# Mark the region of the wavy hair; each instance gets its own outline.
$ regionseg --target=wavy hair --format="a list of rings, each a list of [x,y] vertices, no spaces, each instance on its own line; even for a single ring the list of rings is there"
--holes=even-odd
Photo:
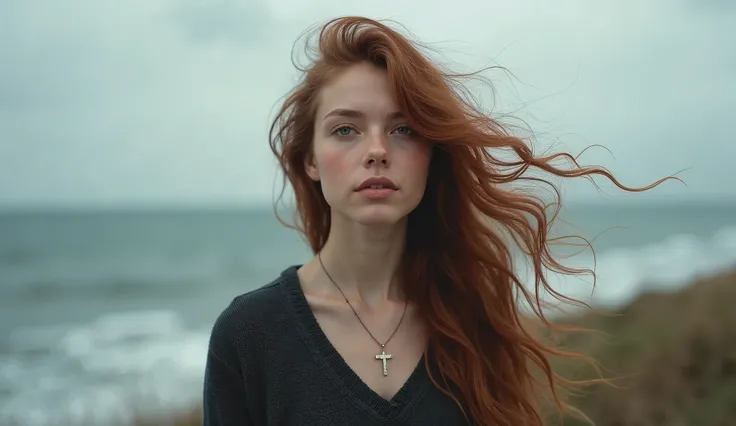
[[[425,196],[409,217],[405,250],[399,271],[408,301],[416,304],[429,333],[425,362],[434,384],[457,402],[471,424],[529,426],[544,425],[539,385],[550,390],[558,412],[576,411],[559,397],[557,391],[574,383],[554,373],[550,357],[585,358],[556,348],[531,332],[517,297],[529,304],[540,323],[549,328],[557,327],[544,316],[542,296],[546,293],[568,303],[583,303],[554,291],[545,277],[546,269],[565,274],[593,273],[563,266],[551,253],[550,227],[560,209],[560,193],[551,183],[526,173],[534,168],[561,178],[603,176],[626,191],[643,191],[661,183],[668,177],[644,188],[630,188],[620,183],[606,169],[580,166],[570,153],[534,156],[530,143],[512,135],[503,125],[480,110],[469,98],[459,79],[476,74],[451,74],[443,71],[420,52],[420,46],[381,22],[361,17],[343,17],[329,21],[319,30],[317,47],[310,50],[310,63],[306,68],[295,64],[303,78],[286,98],[270,129],[270,146],[295,193],[295,222],[284,224],[301,232],[315,253],[321,250],[330,232],[330,208],[322,194],[320,185],[309,178],[304,165],[311,155],[317,92],[337,73],[364,60],[386,70],[399,107],[413,130],[434,144]],[[555,198],[551,203],[506,184],[523,181],[551,185]],[[533,273],[533,286],[524,286],[514,267],[514,245],[529,258]],[[504,151],[513,152],[513,158],[504,160],[495,154]],[[567,160],[568,168],[553,166],[554,160]],[[440,377],[433,376],[430,362],[437,365]]]

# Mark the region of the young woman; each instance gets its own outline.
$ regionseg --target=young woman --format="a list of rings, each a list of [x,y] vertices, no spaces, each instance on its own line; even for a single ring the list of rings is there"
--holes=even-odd
[[[573,274],[550,255],[548,231],[551,220],[544,202],[509,186],[519,180],[535,181],[524,173],[533,167],[560,177],[602,175],[629,191],[604,170],[578,167],[570,156],[572,169],[559,169],[549,163],[556,157],[535,157],[528,143],[505,132],[501,125],[459,96],[451,76],[443,74],[406,39],[380,22],[350,16],[329,22],[319,34],[317,54],[301,82],[286,100],[272,128],[271,146],[295,192],[299,226],[316,256],[305,264],[288,267],[269,284],[235,298],[216,321],[211,336],[204,390],[204,425],[211,426],[442,425],[541,425],[544,421],[535,380],[558,384],[547,358],[558,353],[527,330],[518,303],[518,295],[530,301],[545,325],[539,295],[545,291],[554,293],[544,278],[546,268]],[[515,273],[510,243],[514,241],[533,264],[535,281],[526,288]],[[514,159],[503,160],[496,155],[502,149],[516,154]]]

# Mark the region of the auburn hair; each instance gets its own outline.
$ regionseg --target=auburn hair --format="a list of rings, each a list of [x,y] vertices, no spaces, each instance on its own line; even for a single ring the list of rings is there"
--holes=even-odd
[[[572,155],[565,153],[536,157],[529,142],[511,135],[506,128],[470,101],[459,78],[472,76],[445,73],[420,52],[420,46],[381,22],[361,17],[343,17],[330,21],[318,30],[317,46],[310,50],[310,64],[306,67],[295,66],[304,76],[286,98],[270,129],[270,146],[295,193],[295,221],[283,223],[301,232],[315,253],[322,249],[330,231],[330,207],[321,192],[320,184],[308,177],[304,164],[311,156],[318,92],[336,73],[364,61],[385,69],[400,109],[408,119],[408,126],[434,145],[425,195],[409,217],[404,257],[399,271],[407,300],[416,305],[428,329],[427,368],[434,384],[457,402],[471,424],[529,426],[545,424],[538,388],[552,389],[553,404],[560,412],[575,411],[558,396],[558,387],[574,384],[555,374],[549,359],[554,356],[581,358],[578,354],[561,351],[530,331],[519,303],[520,296],[545,327],[556,327],[544,316],[542,295],[546,293],[569,303],[583,303],[554,291],[545,277],[546,270],[567,274],[593,272],[565,267],[551,254],[549,229],[560,209],[560,194],[551,183],[526,173],[533,168],[563,178],[603,176],[625,191],[642,191],[660,184],[665,178],[644,188],[630,188],[620,183],[606,169],[580,166]],[[554,200],[545,202],[534,194],[520,191],[511,183],[523,181],[551,186]],[[515,269],[515,252],[520,250],[530,261],[534,282],[524,286]],[[551,164],[561,158],[571,166],[564,168]],[[512,152],[513,158],[501,159],[498,152]],[[437,365],[440,378],[432,375],[430,364]]]

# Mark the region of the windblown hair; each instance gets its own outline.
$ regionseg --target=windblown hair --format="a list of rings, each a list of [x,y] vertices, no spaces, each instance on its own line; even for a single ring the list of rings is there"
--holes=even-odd
[[[315,253],[321,250],[330,233],[330,207],[321,193],[320,184],[309,178],[304,165],[311,157],[318,92],[333,76],[351,66],[366,61],[386,70],[399,107],[416,133],[434,144],[425,196],[409,217],[405,252],[400,272],[407,300],[417,305],[429,332],[426,365],[434,384],[455,400],[472,424],[483,425],[535,426],[545,424],[538,388],[551,389],[558,412],[575,411],[559,397],[556,389],[572,384],[553,372],[550,357],[583,357],[565,352],[545,343],[527,328],[519,299],[529,304],[541,324],[553,327],[544,315],[542,295],[546,293],[568,303],[579,302],[556,292],[544,277],[546,269],[568,275],[587,272],[563,266],[551,253],[550,227],[560,209],[560,193],[547,181],[527,175],[534,168],[561,178],[603,176],[626,191],[642,191],[660,184],[665,178],[645,188],[630,188],[620,184],[606,169],[580,166],[572,155],[565,153],[539,157],[534,155],[530,143],[515,136],[466,98],[458,79],[467,76],[443,72],[421,53],[417,45],[383,23],[360,17],[345,17],[330,21],[318,32],[318,44],[307,68],[298,67],[304,77],[286,99],[270,129],[271,147],[295,193],[296,221],[287,225],[301,231]],[[514,267],[512,241],[531,260],[534,284],[524,286]],[[550,185],[556,198],[551,203],[507,185],[519,181]],[[502,160],[497,154],[502,151],[513,152],[513,159]],[[553,166],[554,160],[567,160],[568,168]],[[439,378],[432,374],[430,364],[436,364]]]

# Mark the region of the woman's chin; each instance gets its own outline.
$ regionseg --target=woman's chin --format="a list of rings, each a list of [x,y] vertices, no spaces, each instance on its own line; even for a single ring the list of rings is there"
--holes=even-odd
[[[394,225],[402,221],[407,215],[402,211],[392,206],[385,206],[371,206],[355,212],[351,215],[353,220],[358,223],[365,225],[376,226],[381,226]]]

